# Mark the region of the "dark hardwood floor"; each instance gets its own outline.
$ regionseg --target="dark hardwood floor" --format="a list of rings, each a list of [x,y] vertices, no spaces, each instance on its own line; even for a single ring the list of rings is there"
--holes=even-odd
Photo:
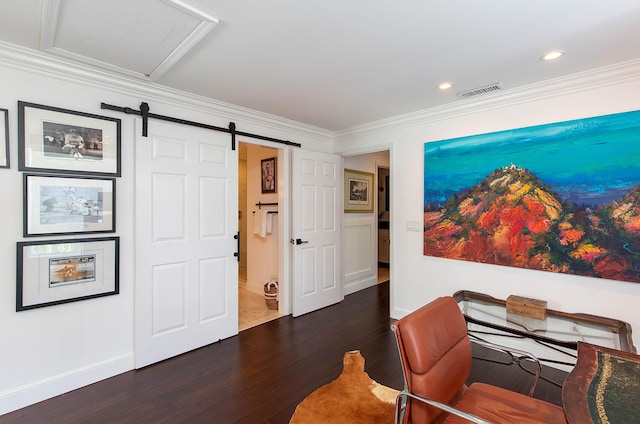
[[[142,369],[128,372],[0,417],[0,424],[29,423],[246,423],[287,424],[298,403],[314,390],[338,377],[342,370],[342,357],[346,351],[359,349],[365,359],[365,368],[371,378],[382,384],[399,389],[402,385],[402,373],[394,339],[389,327],[389,283],[383,283],[348,296],[339,304],[296,318],[289,316],[243,331],[239,335]],[[475,362],[471,380],[483,380],[505,385],[520,391],[528,376],[516,367],[495,366],[488,361]],[[535,396],[558,404],[560,400],[560,387],[542,381]],[[562,383],[565,373],[551,373],[553,378]]]

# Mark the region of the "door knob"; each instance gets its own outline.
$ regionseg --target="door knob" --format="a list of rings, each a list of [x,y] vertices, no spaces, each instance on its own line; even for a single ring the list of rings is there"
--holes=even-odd
[[[299,238],[295,239],[290,239],[290,243],[293,244],[298,245],[308,243],[308,241],[307,240],[303,240]]]

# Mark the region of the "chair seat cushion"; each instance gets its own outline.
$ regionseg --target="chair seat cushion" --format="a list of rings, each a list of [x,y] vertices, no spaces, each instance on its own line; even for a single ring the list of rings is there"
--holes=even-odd
[[[566,424],[567,422],[562,408],[547,402],[526,396],[522,394],[510,391],[494,386],[481,383],[473,383],[456,404],[452,406],[496,424],[501,423],[516,424],[542,423],[549,424]],[[469,423],[469,422],[450,413],[443,423]]]

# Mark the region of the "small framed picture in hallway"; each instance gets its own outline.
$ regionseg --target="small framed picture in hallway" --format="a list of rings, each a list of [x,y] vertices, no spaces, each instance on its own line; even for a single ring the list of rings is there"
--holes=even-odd
[[[368,213],[373,212],[373,197],[372,193],[373,187],[374,174],[357,170],[345,169],[344,172],[344,212],[349,213]]]

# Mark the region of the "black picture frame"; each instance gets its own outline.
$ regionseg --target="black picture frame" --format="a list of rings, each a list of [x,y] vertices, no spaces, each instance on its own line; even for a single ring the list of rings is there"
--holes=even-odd
[[[103,238],[17,242],[16,312],[119,294],[119,237],[105,237]]]
[[[0,168],[10,168],[10,153],[9,134],[8,111],[7,109],[0,108]]]
[[[76,174],[121,177],[121,119],[26,102],[18,100],[18,166],[20,171]]]
[[[268,193],[277,193],[277,166],[276,157],[270,158],[261,160],[261,188],[263,194]]]
[[[80,176],[62,175],[24,174],[23,237],[82,234],[109,233],[116,232],[116,178],[98,177],[89,178]]]

